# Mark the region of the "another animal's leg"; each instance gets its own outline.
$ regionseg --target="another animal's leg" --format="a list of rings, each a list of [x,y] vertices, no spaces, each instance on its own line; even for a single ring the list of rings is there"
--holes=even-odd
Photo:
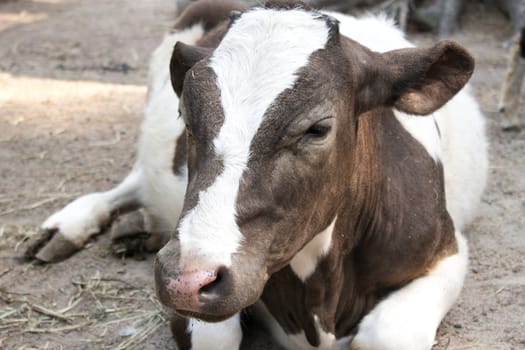
[[[141,187],[143,179],[142,171],[136,168],[116,187],[108,191],[88,194],[80,197],[49,217],[42,225],[40,232],[29,241],[27,245],[25,255],[46,262],[56,262],[64,259],[83,247],[87,240],[92,236],[102,231],[117,216],[125,212],[139,208],[142,204],[141,197]]]
[[[406,31],[410,9],[414,7],[413,0],[396,0],[392,1],[388,1],[384,2],[372,9],[372,13],[386,13],[390,17],[394,19],[401,30],[404,32]]]
[[[382,301],[367,315],[363,319],[359,325],[358,331],[351,345],[351,350],[430,350],[433,344],[436,331],[441,321],[459,295],[468,268],[468,250],[466,240],[459,231],[457,231],[458,253],[441,260],[428,274],[413,281],[407,285],[389,295]]]
[[[513,130],[518,130],[520,126],[519,124],[518,109],[521,89],[525,75],[525,28],[521,34],[518,34],[514,37],[506,71],[502,87],[498,109],[502,119],[501,122],[501,128],[506,131]]]
[[[410,8],[411,10],[411,19],[421,25],[437,32],[440,36],[444,37],[449,36],[455,32],[458,28],[458,19],[464,3],[464,0],[435,0],[430,6],[422,7],[416,7],[412,1]]]
[[[463,6],[464,0],[441,0],[442,4],[442,11],[438,26],[438,32],[440,36],[449,36],[455,32],[458,28],[458,20],[461,10]]]
[[[216,323],[208,323],[192,319],[183,318],[176,315],[172,316],[171,323],[171,329],[179,350],[206,350],[210,349],[223,350],[235,350],[239,349],[242,339],[241,319],[239,313],[224,321]]]

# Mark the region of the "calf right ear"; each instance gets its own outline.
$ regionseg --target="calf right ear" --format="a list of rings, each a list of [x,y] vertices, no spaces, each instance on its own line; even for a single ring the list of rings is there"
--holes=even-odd
[[[466,50],[456,43],[451,41],[442,41],[430,47],[424,48],[408,48],[391,51],[377,55],[372,69],[368,68],[368,79],[357,100],[358,110],[362,112],[381,105],[394,107],[403,112],[414,115],[427,115],[440,108],[454,96],[467,82],[473,73],[474,65],[474,59]]]
[[[447,102],[469,81],[474,69],[474,59],[464,48],[452,41],[442,41],[429,48],[416,48],[397,50],[388,52],[383,55],[391,69],[392,88],[395,108],[406,113],[417,115],[427,115],[442,107]]]
[[[211,54],[211,49],[188,45],[180,41],[175,44],[170,63],[170,75],[173,88],[176,94],[180,97],[183,87],[185,76],[188,70],[198,62]]]

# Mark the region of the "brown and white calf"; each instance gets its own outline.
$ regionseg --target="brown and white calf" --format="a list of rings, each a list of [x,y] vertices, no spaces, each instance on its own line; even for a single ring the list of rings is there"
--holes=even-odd
[[[430,349],[439,323],[458,296],[467,270],[467,245],[459,229],[471,219],[484,186],[487,167],[486,148],[482,115],[467,89],[463,89],[474,68],[473,59],[462,47],[448,40],[427,48],[415,48],[386,19],[371,17],[359,19],[335,13],[322,13],[296,5],[270,5],[233,14],[225,23],[203,29],[205,21],[179,20],[191,26],[168,35],[153,56],[147,105],[139,143],[137,163],[130,175],[115,190],[83,196],[49,218],[43,225],[45,233],[29,252],[42,260],[57,260],[79,247],[120,209],[139,206],[145,208],[152,242],[163,242],[156,232],[175,232],[168,243],[158,252],[155,277],[160,300],[173,311],[172,330],[180,349],[238,349],[242,340],[241,319],[245,310],[264,324],[279,343],[287,349]],[[183,16],[194,16],[202,2],[190,6]],[[204,18],[214,2],[205,2],[207,10],[199,14]]]

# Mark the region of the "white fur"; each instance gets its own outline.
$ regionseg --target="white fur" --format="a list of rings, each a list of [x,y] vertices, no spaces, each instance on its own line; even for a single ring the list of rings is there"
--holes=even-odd
[[[395,26],[393,22],[384,16],[367,16],[358,18],[336,12],[322,11],[325,13],[339,20],[340,33],[360,43],[373,51],[382,52],[408,47],[415,46],[405,38],[403,32]]]
[[[447,208],[453,220],[456,229],[460,230],[475,217],[477,208],[486,184],[488,169],[488,146],[485,134],[484,119],[477,103],[471,95],[469,86],[467,86],[443,107],[434,114],[441,133],[442,159],[445,177],[445,184]]]
[[[235,21],[210,59],[210,65],[217,77],[217,84],[221,97],[221,103],[224,114],[224,122],[213,144],[216,154],[223,162],[224,169],[209,188],[199,194],[198,204],[184,218],[179,227],[179,237],[181,244],[181,261],[193,260],[197,256],[209,264],[230,266],[232,256],[242,242],[243,236],[237,225],[235,205],[240,181],[248,163],[251,142],[259,127],[268,108],[282,91],[293,86],[297,78],[296,73],[299,69],[307,64],[309,57],[315,51],[324,47],[328,38],[328,29],[324,21],[317,19],[315,15],[299,10],[288,11],[266,10],[254,10],[244,14]]]
[[[236,315],[224,321],[216,323],[207,323],[194,319],[189,319],[188,330],[191,333],[192,350],[232,350],[239,349],[242,338],[242,333],[240,321],[240,315],[236,313]]]
[[[291,268],[298,277],[304,282],[315,270],[320,259],[328,253],[331,247],[333,230],[335,225],[336,217],[326,229],[319,233],[298,252],[293,258],[290,263]]]
[[[50,216],[41,226],[43,230],[56,230],[77,247],[82,247],[89,238],[91,236],[100,232],[100,228],[106,224],[110,219],[111,213],[118,208],[127,206],[140,201],[140,185],[143,180],[141,171],[133,171],[125,178],[123,182],[116,187],[106,192],[92,193],[78,198],[59,211]]]
[[[376,306],[360,323],[357,333],[352,343],[351,349],[368,350],[430,350],[433,344],[436,331],[442,319],[458,297],[461,290],[468,266],[468,250],[466,241],[460,232],[456,230],[456,237],[458,244],[458,253],[448,257],[439,262],[426,276],[417,279],[390,295]]]
[[[181,135],[185,128],[182,118],[178,118],[179,99],[174,92],[170,82],[169,64],[174,45],[178,41],[182,41],[188,44],[194,44],[203,34],[202,25],[195,25],[189,29],[167,35],[157,49],[153,53],[150,66],[147,104],[145,108],[145,117],[141,125],[138,145],[136,167],[142,169],[144,174],[143,191],[143,203],[148,215],[150,229],[154,232],[165,231],[172,232],[176,226],[181,211],[187,183],[187,172],[178,177],[173,175],[173,162],[177,138]]]
[[[422,144],[432,158],[436,161],[441,160],[441,141],[433,114],[425,117],[411,115],[395,110],[393,111],[396,118],[401,124],[418,142]]]

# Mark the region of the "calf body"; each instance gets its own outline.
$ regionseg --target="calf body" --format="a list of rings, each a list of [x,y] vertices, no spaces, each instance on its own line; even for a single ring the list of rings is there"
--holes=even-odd
[[[157,289],[161,301],[176,312],[171,323],[174,335],[180,349],[237,349],[243,336],[240,325],[243,309],[263,323],[282,346],[293,349],[430,349],[439,322],[458,296],[467,267],[467,246],[459,230],[472,216],[484,186],[487,163],[482,115],[465,89],[452,98],[468,80],[474,66],[469,55],[454,43],[446,42],[427,49],[399,49],[413,46],[383,18],[358,19],[333,13],[329,15],[294,6],[252,9],[208,30],[199,25],[181,29],[167,37],[153,56],[146,114],[141,131],[137,164],[125,189],[127,205],[138,203],[148,211],[153,243],[166,240],[155,233],[177,232],[158,254],[156,266]],[[84,196],[44,223],[44,230],[58,230],[54,237],[72,237],[61,229],[67,225],[72,208],[81,213]],[[117,202],[110,194],[100,194],[107,211],[100,223],[109,220]],[[172,46],[177,40],[202,47],[177,44],[170,64],[172,84],[181,101],[171,92],[168,68]],[[92,231],[74,235],[73,244],[79,247]]]

